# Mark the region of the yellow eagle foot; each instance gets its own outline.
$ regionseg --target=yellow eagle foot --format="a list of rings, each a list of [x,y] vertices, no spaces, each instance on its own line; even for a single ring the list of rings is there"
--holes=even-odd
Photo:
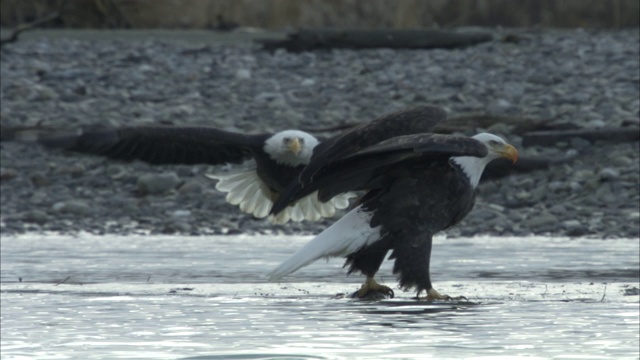
[[[427,295],[426,300],[429,301],[439,300],[442,301],[451,301],[468,300],[466,297],[462,296],[452,297],[448,295],[443,295],[436,291],[436,290],[432,288],[428,290],[427,291]]]
[[[390,288],[384,285],[378,284],[373,278],[369,277],[368,278],[358,291],[354,292],[350,297],[355,298],[371,300],[377,300],[390,298],[394,298],[394,291]]]

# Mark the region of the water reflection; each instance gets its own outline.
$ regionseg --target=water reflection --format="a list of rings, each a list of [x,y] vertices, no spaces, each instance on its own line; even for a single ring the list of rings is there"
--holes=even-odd
[[[612,279],[631,279],[640,277],[640,268],[613,268],[591,269],[553,269],[553,268],[534,271],[527,274],[521,274],[521,279],[526,280],[526,279],[549,280],[555,281],[581,279],[588,279],[591,281],[606,281]],[[518,278],[518,274],[511,272],[480,271],[478,272],[472,272],[468,273],[468,277],[486,279],[511,279]]]
[[[141,238],[43,237],[2,238],[2,358],[72,358],[95,359],[133,358],[178,359],[319,359],[386,358],[472,358],[477,357],[532,358],[638,358],[639,319],[638,296],[638,243],[634,240],[601,241],[578,239],[484,239],[440,240],[434,250],[434,280],[439,292],[466,296],[469,301],[429,302],[412,300],[414,294],[397,291],[394,300],[359,301],[333,296],[357,290],[361,278],[344,276],[340,261],[319,262],[281,283],[267,283],[264,274],[308,239],[300,238],[193,238],[147,237]],[[381,271],[382,281],[394,285],[388,263]]]

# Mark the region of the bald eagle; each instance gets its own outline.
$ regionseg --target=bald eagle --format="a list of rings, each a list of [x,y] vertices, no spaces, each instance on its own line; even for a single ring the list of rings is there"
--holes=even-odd
[[[398,277],[400,286],[404,291],[415,287],[418,296],[425,290],[429,300],[451,298],[437,292],[432,285],[429,266],[433,235],[458,223],[471,211],[475,202],[476,188],[486,165],[494,159],[505,158],[515,162],[518,154],[515,148],[496,135],[483,133],[470,137],[424,133],[407,134],[386,139],[368,137],[366,133],[378,133],[377,128],[391,124],[393,118],[370,124],[368,129],[359,128],[315,152],[310,162],[302,172],[299,181],[290,185],[276,202],[272,211],[276,213],[285,206],[312,192],[318,192],[321,202],[344,192],[362,190],[366,191],[356,207],[312,240],[270,273],[271,280],[277,280],[320,258],[345,256],[348,273],[359,272],[366,276],[366,281],[356,293],[357,297],[364,297],[371,292],[380,292],[392,297],[393,289],[375,282],[374,277],[387,254],[391,252],[390,259],[395,259],[393,273]]]
[[[139,126],[87,131],[72,134],[58,135],[37,134],[37,142],[49,147],[61,148],[75,152],[94,154],[125,161],[139,160],[152,164],[208,164],[212,165],[229,164],[240,164],[251,159],[255,160],[255,167],[245,171],[228,174],[207,175],[208,178],[217,180],[216,189],[227,194],[226,201],[234,205],[238,205],[241,210],[258,218],[268,217],[272,205],[286,185],[293,181],[308,162],[315,147],[319,144],[319,140],[305,132],[297,130],[287,130],[275,133],[243,134],[205,127]],[[269,216],[272,222],[280,224],[292,220],[298,222],[304,220],[314,221],[335,215],[335,210],[349,207],[349,198],[355,196],[347,193],[334,198],[327,202],[319,202],[316,194],[310,194],[275,216]]]

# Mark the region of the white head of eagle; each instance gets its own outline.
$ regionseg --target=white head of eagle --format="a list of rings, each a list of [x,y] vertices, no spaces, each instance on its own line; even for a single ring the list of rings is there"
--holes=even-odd
[[[487,146],[488,152],[487,156],[483,157],[463,156],[450,158],[452,161],[459,165],[462,170],[469,179],[470,183],[473,188],[476,188],[479,182],[485,167],[489,163],[493,160],[502,157],[510,158],[514,163],[517,160],[518,154],[517,150],[511,145],[506,143],[503,139],[495,135],[488,133],[480,133],[473,136],[472,138],[481,142]]]
[[[315,147],[319,142],[316,138],[309,134],[302,131],[294,130],[286,130],[277,133],[265,141],[264,150],[273,160],[280,164],[292,166],[304,165],[308,164]]]

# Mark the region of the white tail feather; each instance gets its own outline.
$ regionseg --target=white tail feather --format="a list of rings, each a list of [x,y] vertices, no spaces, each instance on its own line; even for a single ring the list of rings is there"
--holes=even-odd
[[[354,252],[365,246],[375,242],[380,239],[380,227],[372,228],[368,225],[371,219],[371,214],[364,212],[360,206],[352,210],[327,229],[313,239],[269,274],[270,280],[275,281],[321,258],[332,257],[345,256]]]

